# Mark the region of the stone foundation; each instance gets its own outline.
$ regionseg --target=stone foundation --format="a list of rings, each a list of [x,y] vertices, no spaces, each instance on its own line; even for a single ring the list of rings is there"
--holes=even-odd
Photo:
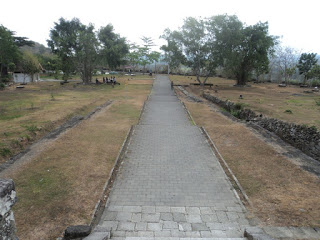
[[[16,200],[16,195],[14,183],[12,180],[2,179],[0,179],[0,239],[7,240],[13,240],[18,239],[16,235],[16,227],[13,213],[11,209],[14,204],[15,204]]]

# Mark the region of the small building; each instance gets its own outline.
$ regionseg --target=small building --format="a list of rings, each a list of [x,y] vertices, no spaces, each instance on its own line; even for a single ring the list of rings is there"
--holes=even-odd
[[[27,83],[40,81],[40,77],[39,73],[36,73],[32,75],[23,73],[21,72],[14,72],[13,75],[13,81],[16,83]]]

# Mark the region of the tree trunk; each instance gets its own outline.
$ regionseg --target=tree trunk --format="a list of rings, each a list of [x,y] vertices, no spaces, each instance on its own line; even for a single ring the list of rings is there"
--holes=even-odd
[[[248,75],[246,71],[241,71],[241,72],[237,77],[237,85],[243,86],[247,84],[246,83],[248,79]]]

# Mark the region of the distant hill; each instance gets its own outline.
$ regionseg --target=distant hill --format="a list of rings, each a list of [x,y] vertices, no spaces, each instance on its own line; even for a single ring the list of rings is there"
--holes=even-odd
[[[34,46],[33,47],[27,46],[20,47],[22,48],[20,49],[25,50],[30,52],[34,54],[42,54],[40,55],[47,54],[51,54],[51,52],[50,48],[47,47],[39,43],[35,42]]]

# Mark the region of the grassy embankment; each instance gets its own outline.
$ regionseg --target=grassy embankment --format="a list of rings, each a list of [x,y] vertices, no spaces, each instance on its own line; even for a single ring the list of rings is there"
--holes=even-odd
[[[212,108],[206,100],[204,103],[195,103],[187,101],[183,94],[179,94],[181,99],[186,103],[186,105],[198,126],[204,126],[219,150],[253,203],[254,209],[250,209],[262,220],[263,224],[277,226],[320,226],[320,182],[318,178],[297,166],[286,157],[278,152],[275,148],[266,143],[263,139],[239,122],[235,122],[220,113],[219,107]],[[244,94],[245,99],[253,99],[251,103],[249,100],[250,107],[254,105],[255,99],[263,98],[265,102],[257,104],[262,109],[271,102],[281,104],[280,108],[286,106],[286,102],[291,99],[304,99],[303,104],[314,104],[310,96],[296,96],[296,98],[288,93],[282,94],[276,91],[278,88],[266,83],[265,87],[273,89],[272,91],[265,90],[265,95],[260,92],[265,86],[259,85],[250,89],[237,89],[233,90],[231,86],[233,82],[229,80],[215,79],[210,79],[215,85],[219,85],[218,90],[219,97],[236,101],[239,94]],[[305,115],[304,123],[315,123],[315,112],[309,115]],[[306,112],[311,111],[305,107],[300,106],[296,106],[293,114],[300,115],[298,112],[300,108]],[[190,82],[190,78],[184,78],[173,76],[174,81],[178,80],[185,83]],[[194,94],[202,92],[194,87],[193,90]],[[292,88],[294,93],[303,91],[303,90]],[[281,91],[289,92],[291,88],[287,88]],[[284,101],[282,106],[280,96],[284,96],[282,100]],[[278,109],[278,105],[274,105],[275,112]],[[281,116],[286,116],[279,111]],[[319,107],[314,110],[319,111]],[[292,122],[296,119],[292,117]]]
[[[34,138],[43,135],[48,126],[57,126],[73,115],[85,115],[96,107],[109,100],[114,101],[111,105],[96,114],[88,120],[83,121],[77,126],[65,133],[26,163],[5,176],[15,181],[18,200],[14,208],[19,238],[24,239],[55,239],[68,225],[85,224],[89,223],[93,210],[102,192],[103,187],[130,126],[137,123],[143,103],[151,89],[152,79],[146,76],[135,76],[128,81],[128,77],[117,78],[122,83],[113,88],[109,85],[78,86],[74,88],[72,83],[62,86],[58,83],[39,83],[27,85],[25,89],[9,89],[0,93],[1,105],[5,110],[2,116],[0,132],[2,139],[2,145],[6,146],[7,141],[11,144],[12,139],[22,138],[26,133]],[[24,126],[32,126],[34,132]],[[13,148],[13,153],[18,150]]]

